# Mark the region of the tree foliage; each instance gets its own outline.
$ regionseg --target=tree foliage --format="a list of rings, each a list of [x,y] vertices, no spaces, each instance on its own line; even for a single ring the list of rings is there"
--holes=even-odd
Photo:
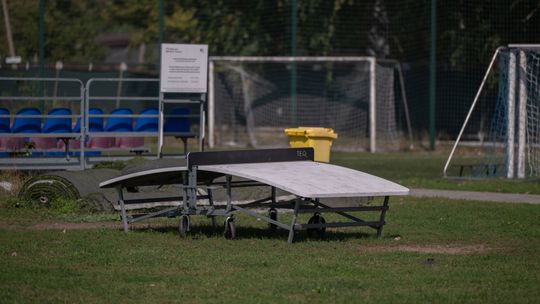
[[[104,50],[94,42],[95,37],[103,30],[104,26],[98,18],[100,6],[92,1],[48,0],[45,7],[45,56],[48,61],[65,60],[75,62],[79,61],[86,62],[101,58]],[[16,53],[27,60],[36,60],[39,52],[39,1],[33,0],[18,0],[16,1],[8,1],[9,10]],[[0,44],[0,53],[3,57],[8,54],[7,44]],[[5,39],[5,29],[2,25],[1,36]]]
[[[164,0],[164,30],[166,42],[183,43],[208,43],[212,55],[289,55],[291,50],[291,4],[297,3],[297,55],[366,55],[369,44],[380,40],[389,45],[388,57],[405,61],[424,61],[428,58],[430,43],[430,0],[402,0],[398,1],[380,0],[217,0],[213,1],[185,0],[178,1]],[[96,42],[96,37],[103,34],[120,32],[129,33],[132,48],[144,44],[155,51],[149,55],[155,59],[159,34],[159,1],[137,0],[97,0],[93,1],[45,0],[45,56],[48,63],[57,60],[83,63],[101,61],[106,53],[106,48]],[[470,64],[484,63],[496,46],[511,42],[536,42],[540,23],[540,4],[536,1],[475,1],[438,1],[438,58],[455,69],[463,69]],[[39,0],[7,0],[17,55],[29,60],[37,58],[39,44]],[[7,43],[0,43],[0,57],[8,56]],[[381,16],[385,16],[382,28],[374,29],[374,23],[381,22]],[[0,31],[1,39],[6,39],[3,19]]]

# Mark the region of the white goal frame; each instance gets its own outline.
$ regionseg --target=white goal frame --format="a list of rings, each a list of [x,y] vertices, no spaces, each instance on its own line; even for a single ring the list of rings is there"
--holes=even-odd
[[[521,179],[525,178],[525,163],[526,131],[527,112],[526,107],[527,100],[526,79],[526,73],[527,59],[522,49],[540,49],[540,44],[510,44],[507,46],[502,46],[497,48],[492,58],[462,126],[443,169],[443,177],[447,177],[447,170],[466,127],[474,110],[495,62],[500,52],[504,50],[521,49],[517,60],[515,52],[510,52],[509,56],[508,71],[508,88],[516,88],[516,80],[519,84],[518,89],[518,109],[518,122],[517,175],[515,172],[515,127],[516,95],[513,89],[508,89],[508,105],[507,110],[508,120],[506,146],[506,154],[507,158],[506,167],[506,177],[512,179],[515,175]]]
[[[361,61],[369,63],[370,82],[369,89],[369,149],[371,153],[377,152],[376,109],[376,72],[377,58],[369,56],[352,56],[348,57],[328,56],[239,56],[211,56],[209,59],[209,68],[208,72],[209,76],[208,95],[208,144],[211,149],[215,146],[215,124],[214,65],[214,61],[249,62],[321,62],[333,62],[356,61]],[[399,62],[394,60],[378,60],[382,62],[392,62],[396,64],[399,78],[404,106],[409,138],[410,142],[410,147],[412,147],[412,134],[408,108],[405,91],[403,77]]]

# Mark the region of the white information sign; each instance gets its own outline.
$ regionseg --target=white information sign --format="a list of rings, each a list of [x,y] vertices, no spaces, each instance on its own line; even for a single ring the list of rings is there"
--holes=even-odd
[[[207,93],[208,52],[208,45],[184,44],[161,44],[161,51],[160,91],[166,93]]]

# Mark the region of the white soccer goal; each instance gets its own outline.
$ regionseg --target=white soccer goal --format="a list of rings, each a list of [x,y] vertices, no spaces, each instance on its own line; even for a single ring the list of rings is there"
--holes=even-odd
[[[208,124],[208,139],[210,147],[232,145],[248,146],[257,148],[286,146],[288,142],[283,128],[303,126],[333,128],[338,134],[339,138],[334,142],[333,149],[345,151],[377,151],[394,150],[411,145],[410,125],[402,76],[398,61],[379,61],[372,57],[210,57],[209,69]]]
[[[540,45],[510,45],[506,47],[499,47],[494,54],[471,106],[443,170],[443,176],[449,176],[450,167],[459,167],[459,175],[463,175],[464,168],[469,167],[471,177],[482,177],[499,176],[509,178],[523,178],[540,176],[540,85],[539,81],[540,73]],[[454,154],[465,154],[456,152],[459,147],[467,146],[462,141],[464,134],[478,132],[482,127],[481,120],[488,121],[486,140],[479,145],[481,149],[474,152],[479,156],[474,163],[460,163],[454,160]],[[493,68],[498,65],[498,69]]]

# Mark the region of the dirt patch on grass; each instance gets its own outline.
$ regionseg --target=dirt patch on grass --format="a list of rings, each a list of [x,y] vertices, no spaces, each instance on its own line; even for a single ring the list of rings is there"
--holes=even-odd
[[[46,223],[41,223],[33,225],[28,227],[28,229],[35,230],[64,230],[62,229],[71,230],[97,229],[121,229],[122,227],[121,223],[115,222],[55,222],[51,223],[50,222]]]
[[[99,229],[123,229],[122,223],[118,222],[50,222],[38,223],[33,225],[27,226],[4,223],[0,222],[0,229],[11,230],[11,229],[18,230],[36,230],[40,231],[47,230],[76,230]],[[139,229],[157,229],[167,227],[171,227],[171,224],[155,223],[138,223],[134,224],[130,224],[130,229],[136,230]]]
[[[414,245],[410,244],[406,245],[402,245],[374,246],[368,246],[361,248],[361,252],[412,252],[416,253],[439,254],[476,254],[485,253],[493,250],[493,248],[484,244],[462,245]]]

